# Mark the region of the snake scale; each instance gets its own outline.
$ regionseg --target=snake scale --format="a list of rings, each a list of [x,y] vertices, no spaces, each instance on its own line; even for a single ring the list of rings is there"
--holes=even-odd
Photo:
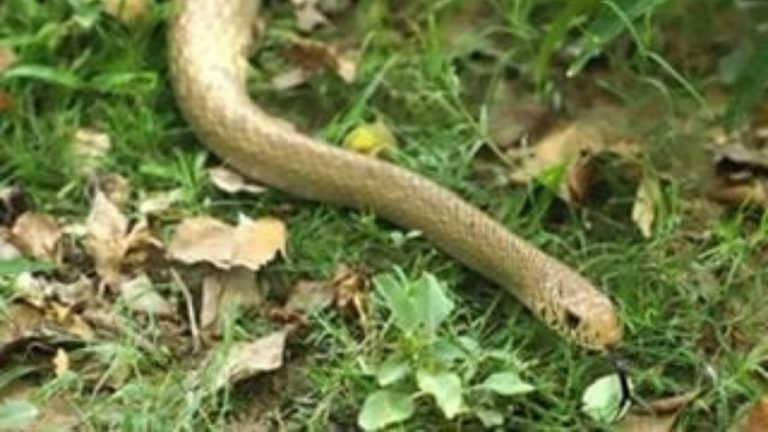
[[[546,324],[572,342],[589,349],[603,350],[617,345],[623,336],[615,308],[608,298],[577,272],[519,237],[453,192],[420,175],[388,162],[355,153],[330,145],[297,131],[291,124],[267,114],[251,100],[246,87],[247,54],[252,42],[254,21],[258,16],[259,2],[255,0],[177,0],[169,32],[171,78],[179,108],[197,136],[214,153],[245,176],[300,198],[366,210],[403,227],[421,231],[430,242],[463,264],[512,293]]]

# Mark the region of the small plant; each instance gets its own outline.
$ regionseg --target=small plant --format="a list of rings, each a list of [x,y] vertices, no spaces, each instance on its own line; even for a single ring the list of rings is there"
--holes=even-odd
[[[376,381],[379,388],[367,396],[357,422],[364,430],[375,430],[406,420],[414,414],[416,401],[433,400],[447,420],[461,416],[474,416],[486,427],[500,426],[505,419],[500,408],[505,398],[534,391],[534,387],[519,376],[524,367],[509,350],[490,350],[482,348],[476,339],[467,335],[456,335],[447,323],[455,307],[442,284],[434,275],[426,273],[416,280],[408,279],[398,268],[395,272],[381,275],[374,279],[375,289],[392,318],[382,332],[386,350],[374,367],[366,367]]]

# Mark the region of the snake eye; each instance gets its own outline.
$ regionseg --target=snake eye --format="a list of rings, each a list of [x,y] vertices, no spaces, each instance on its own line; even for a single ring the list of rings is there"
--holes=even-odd
[[[577,328],[581,323],[581,318],[576,314],[570,310],[566,309],[564,319],[565,323],[568,328],[572,330]]]

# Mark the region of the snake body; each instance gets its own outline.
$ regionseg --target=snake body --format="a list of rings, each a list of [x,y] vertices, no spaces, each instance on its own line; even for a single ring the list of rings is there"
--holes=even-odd
[[[456,194],[422,176],[391,163],[341,149],[305,135],[286,122],[267,114],[251,100],[246,87],[247,55],[259,6],[257,0],[177,0],[169,34],[171,77],[178,105],[195,133],[215,154],[244,175],[300,198],[367,210],[398,225],[421,231],[429,241],[454,258],[512,293],[550,327],[571,341],[590,349],[603,349],[614,346],[620,341],[622,333],[615,309],[609,299],[577,272],[522,239]]]

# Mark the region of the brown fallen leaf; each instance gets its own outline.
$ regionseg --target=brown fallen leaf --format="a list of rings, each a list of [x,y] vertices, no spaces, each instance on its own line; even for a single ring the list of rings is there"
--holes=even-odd
[[[116,282],[119,278],[121,263],[125,250],[125,238],[128,228],[128,220],[120,211],[101,191],[97,190],[94,196],[90,213],[86,221],[87,232],[84,244],[87,251],[94,260],[97,273],[109,283]]]
[[[11,231],[12,239],[13,244],[26,256],[31,258],[56,264],[60,264],[62,260],[62,255],[63,251],[61,245],[62,231],[57,222],[52,216],[38,213],[27,212],[20,216],[16,221]]]
[[[764,396],[757,402],[751,410],[747,418],[745,432],[763,432],[768,431],[768,396]]]
[[[52,360],[52,363],[54,368],[54,372],[57,377],[60,377],[70,370],[70,362],[69,357],[64,349],[58,348]]]
[[[677,395],[648,402],[642,409],[642,414],[640,407],[634,408],[632,412],[619,422],[614,429],[618,432],[671,432],[681,412],[700,394],[700,390],[695,389],[690,391]]]
[[[290,296],[283,307],[283,309],[293,312],[300,312],[306,314],[310,314],[323,309],[331,304],[335,298],[334,288],[331,284],[314,281],[299,281],[293,288]]]
[[[162,192],[157,192],[149,194],[140,201],[138,208],[139,213],[146,215],[153,215],[160,214],[168,210],[182,199],[182,189],[174,189],[174,190]]]
[[[300,67],[295,67],[272,77],[270,81],[274,89],[281,91],[292,89],[300,86],[309,82],[313,75],[313,74]]]
[[[66,331],[70,335],[74,336],[83,341],[93,341],[95,338],[95,332],[88,322],[78,313],[74,311],[71,307],[52,303],[50,307],[46,312],[46,317],[52,318],[55,323]]]
[[[260,194],[266,191],[266,188],[248,181],[240,174],[224,166],[220,166],[208,169],[208,173],[212,184],[217,188],[222,191],[230,194],[234,194],[242,192],[253,194]]]
[[[302,31],[309,32],[313,30],[318,27],[330,24],[327,18],[318,8],[319,0],[292,0],[297,27]]]
[[[17,259],[21,257],[21,253],[15,245],[11,241],[11,234],[9,229],[0,226],[0,261]]]
[[[264,218],[254,221],[244,216],[240,217],[238,225],[234,227],[211,217],[203,216],[184,220],[178,227],[168,249],[169,255],[175,260],[189,264],[201,262],[207,262],[221,269],[228,269],[234,266],[242,266],[255,271],[271,260],[279,253],[285,254],[287,231],[284,222],[273,218]]]
[[[655,417],[632,414],[627,415],[614,429],[617,432],[671,432],[676,421],[677,421],[678,413]]]
[[[242,268],[236,268],[225,271],[216,271],[204,278],[202,285],[202,300],[200,312],[200,325],[202,329],[216,336],[223,329],[224,317],[229,316],[235,308],[255,308],[263,304],[263,294],[256,281],[255,275],[252,271]]]
[[[101,0],[105,12],[110,15],[127,24],[132,24],[137,22],[147,16],[148,12],[148,7],[147,0]]]
[[[215,386],[219,388],[236,383],[264,372],[276,370],[282,366],[284,354],[287,331],[279,330],[254,341],[235,343],[228,352],[223,366],[219,371],[215,380]]]
[[[0,72],[6,71],[16,62],[17,58],[16,54],[11,48],[6,46],[0,45]]]
[[[86,235],[84,241],[85,249],[94,260],[96,271],[107,285],[116,285],[120,282],[123,267],[131,264],[135,266],[141,263],[148,255],[147,251],[151,249],[162,249],[162,243],[151,235],[145,222],[141,221],[128,230],[129,224],[128,220],[120,211],[101,191],[97,190],[93,199],[91,211],[86,221]]]
[[[587,197],[596,168],[593,162],[600,155],[615,155],[626,161],[635,162],[639,153],[639,147],[636,142],[618,137],[613,129],[604,121],[581,119],[552,129],[531,146],[520,146],[508,150],[507,154],[513,166],[510,179],[513,183],[527,184],[536,179],[541,178],[555,170],[562,169],[564,181],[559,184],[558,195],[567,202],[579,202]]]
[[[241,215],[234,231],[234,246],[231,260],[233,265],[240,265],[255,271],[274,258],[279,254],[286,256],[287,230],[285,224],[277,218],[261,218],[255,221]]]
[[[146,274],[141,274],[132,279],[124,281],[119,284],[119,292],[127,307],[132,311],[153,315],[164,318],[176,318],[176,311],[174,305],[156,291],[152,282]]]
[[[77,161],[77,171],[81,176],[88,177],[94,175],[98,169],[103,163],[107,154],[112,147],[111,138],[105,133],[93,128],[80,128],[75,133],[71,149],[75,160]]]
[[[335,293],[336,305],[340,310],[350,309],[357,317],[362,327],[367,328],[368,321],[367,310],[367,305],[369,281],[369,277],[364,273],[353,269],[341,263],[337,268],[331,283]]]
[[[661,190],[659,181],[656,177],[650,176],[645,176],[638,187],[631,215],[632,219],[640,230],[644,238],[651,238],[653,226],[657,215],[661,201]]]
[[[15,105],[14,100],[11,94],[1,89],[0,90],[0,114],[11,111]]]
[[[118,207],[124,207],[129,201],[131,193],[131,189],[129,181],[124,177],[115,173],[111,173],[99,180],[100,188],[109,200]]]
[[[311,74],[315,73],[324,68],[329,69],[334,72],[347,83],[351,83],[355,80],[357,72],[357,54],[352,50],[344,49],[315,40],[307,39],[296,39],[290,46],[287,52],[288,59]]]

